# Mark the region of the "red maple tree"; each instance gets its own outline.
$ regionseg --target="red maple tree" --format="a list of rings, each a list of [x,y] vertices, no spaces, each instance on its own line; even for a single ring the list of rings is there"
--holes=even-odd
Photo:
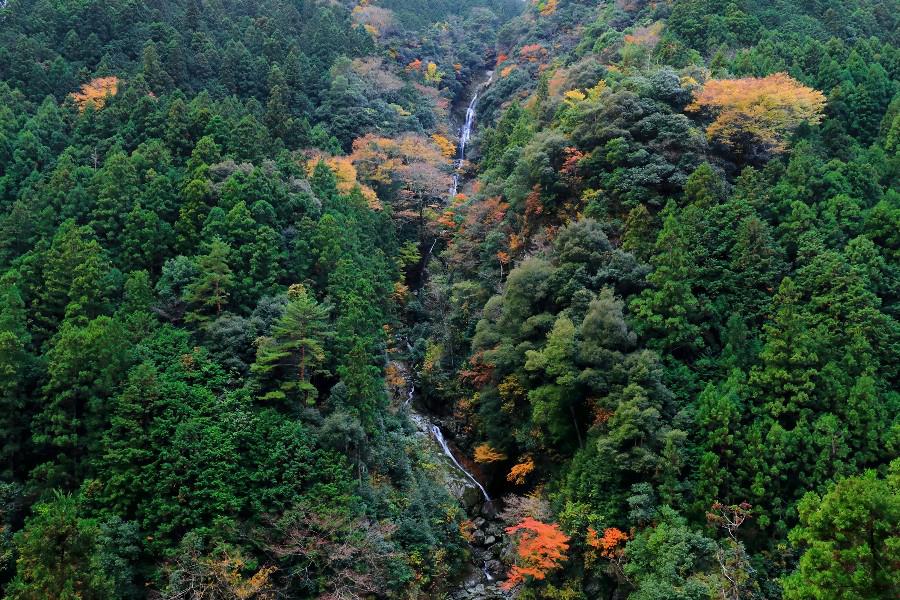
[[[569,536],[562,532],[557,524],[547,524],[530,517],[526,517],[516,525],[506,529],[506,534],[517,535],[517,564],[513,566],[508,575],[508,579],[501,586],[504,590],[509,590],[524,581],[525,577],[529,576],[538,580],[543,580],[549,572],[558,568],[567,558]]]

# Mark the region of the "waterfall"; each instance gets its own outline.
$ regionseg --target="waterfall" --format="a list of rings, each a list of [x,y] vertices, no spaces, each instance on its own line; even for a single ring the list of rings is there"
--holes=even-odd
[[[481,90],[491,83],[493,76],[493,71],[487,71],[488,79],[477,87],[469,103],[466,111],[464,123],[461,129],[458,141],[457,156],[454,169],[450,191],[450,201],[457,195],[460,177],[460,172],[464,163],[466,146],[470,140],[474,125],[478,100]]]
[[[414,398],[415,388],[413,384],[410,384],[406,398],[401,406],[410,410],[410,418],[419,426],[420,430],[426,430],[430,432],[441,448],[444,454],[450,459],[457,469],[465,475],[481,492],[487,503],[492,503],[490,496],[482,485],[470,472],[466,470],[456,458],[444,437],[440,428],[423,415],[415,411],[411,406]]]
[[[457,468],[470,480],[479,488],[485,498],[486,502],[490,503],[491,499],[483,486],[476,480],[474,476],[465,469],[456,459],[443,436],[442,432],[437,425],[431,424],[430,427],[431,432],[435,439],[441,447],[446,456],[448,456]]]

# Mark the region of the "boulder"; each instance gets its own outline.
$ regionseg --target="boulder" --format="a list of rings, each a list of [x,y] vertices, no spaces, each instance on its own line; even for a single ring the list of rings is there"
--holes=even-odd
[[[477,528],[472,534],[472,543],[476,545],[484,545],[485,541],[485,535],[483,531]]]

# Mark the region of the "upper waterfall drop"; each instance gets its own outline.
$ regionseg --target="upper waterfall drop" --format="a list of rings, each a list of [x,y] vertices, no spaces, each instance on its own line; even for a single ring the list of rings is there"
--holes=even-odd
[[[476,116],[477,105],[481,91],[485,88],[492,82],[494,70],[486,71],[488,79],[477,86],[473,95],[467,107],[464,122],[459,134],[457,152],[449,198],[451,200],[457,195],[461,169],[465,159],[465,153],[466,147],[471,138]]]

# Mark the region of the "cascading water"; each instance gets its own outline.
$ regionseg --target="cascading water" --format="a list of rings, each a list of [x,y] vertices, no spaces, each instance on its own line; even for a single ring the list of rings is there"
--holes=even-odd
[[[417,412],[413,404],[416,389],[409,378],[410,384],[402,408],[422,433],[430,433],[445,455],[451,462],[481,493],[484,499],[481,509],[483,515],[489,519],[497,519],[497,514],[492,499],[484,487],[457,459],[444,437],[442,430],[426,416]],[[483,548],[470,542],[473,555],[474,572],[481,578],[473,582],[469,578],[464,596],[451,595],[451,598],[508,598],[507,592],[499,588],[494,575],[502,570],[500,563],[496,560],[497,552],[492,553],[486,545],[493,544],[496,549],[495,537],[491,534]],[[460,130],[457,152],[449,195],[449,201],[457,195],[466,155],[466,148],[471,138],[474,127],[480,92],[491,83],[494,71],[488,71],[486,80],[477,86],[467,107],[464,123]],[[423,264],[423,273],[437,242],[436,237],[425,257]],[[408,340],[404,340],[407,349],[412,353],[413,348]],[[407,366],[402,364],[402,371],[409,375]],[[500,531],[496,530],[493,535],[500,536]],[[482,542],[486,539],[482,534]]]
[[[427,429],[435,439],[445,455],[450,459],[456,468],[480,490],[487,504],[493,502],[486,490],[476,478],[459,463],[446,441],[440,428],[435,424],[431,422],[424,416],[412,410],[412,403],[415,393],[415,386],[411,384],[408,389],[406,398],[403,403],[403,407],[411,412],[410,417],[418,424],[421,429]]]
[[[435,439],[441,447],[444,453],[463,474],[477,486],[484,496],[486,503],[491,503],[492,501],[485,489],[475,478],[472,474],[467,471],[456,459],[443,436],[443,433],[437,425],[431,423],[430,430]]]
[[[488,79],[477,87],[470,101],[466,111],[464,123],[460,131],[458,143],[457,156],[451,185],[449,198],[452,200],[457,194],[462,167],[465,159],[465,151],[473,130],[476,114],[477,104],[481,90],[491,83],[493,76],[493,71],[487,71]]]
[[[476,110],[480,92],[491,83],[493,76],[493,71],[486,71],[488,78],[477,86],[467,108],[463,125],[460,130],[456,157],[449,194],[446,203],[452,201],[457,195],[465,159],[465,151],[473,130],[476,116]],[[435,237],[429,250],[425,253],[419,267],[423,277],[439,237]],[[420,290],[416,288],[414,293],[417,297]]]

